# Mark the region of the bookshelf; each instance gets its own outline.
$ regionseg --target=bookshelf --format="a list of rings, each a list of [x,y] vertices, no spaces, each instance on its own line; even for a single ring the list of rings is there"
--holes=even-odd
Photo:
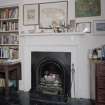
[[[13,6],[9,7],[1,7],[0,10],[0,59],[16,59],[18,58],[19,42],[19,33],[18,29],[19,17],[19,10],[18,6]]]

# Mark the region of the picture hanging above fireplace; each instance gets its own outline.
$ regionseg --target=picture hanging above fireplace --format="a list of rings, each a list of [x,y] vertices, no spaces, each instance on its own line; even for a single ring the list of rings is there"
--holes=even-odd
[[[41,28],[46,29],[51,29],[53,24],[54,25],[57,27],[61,25],[65,25],[65,27],[67,26],[68,18],[68,1],[57,1],[55,2],[48,2],[40,3],[28,4],[24,4],[23,7],[23,25],[39,25],[40,28],[43,29]]]
[[[86,17],[97,16],[101,16],[101,0],[75,0],[75,16],[78,17]]]
[[[65,25],[65,28],[67,26],[68,14],[68,2],[66,1],[60,1],[58,2],[52,2],[40,3],[39,6],[40,9],[39,14],[39,24],[40,28],[43,28],[48,29],[54,27],[55,24],[55,27],[59,27],[61,25]]]

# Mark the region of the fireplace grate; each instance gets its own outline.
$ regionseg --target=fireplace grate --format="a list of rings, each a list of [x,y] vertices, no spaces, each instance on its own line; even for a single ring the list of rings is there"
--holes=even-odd
[[[41,78],[39,87],[42,92],[42,93],[46,94],[57,95],[63,94],[62,81],[59,76],[59,74],[55,74],[51,73],[49,75],[45,74],[44,77]]]

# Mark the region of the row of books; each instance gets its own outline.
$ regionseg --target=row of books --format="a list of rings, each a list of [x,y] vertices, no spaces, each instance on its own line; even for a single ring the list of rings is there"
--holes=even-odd
[[[1,9],[0,12],[0,19],[15,18],[18,18],[19,14],[19,12],[18,7],[13,7],[15,8],[9,8]]]
[[[90,59],[97,60],[105,60],[105,45],[103,45],[101,46],[93,49],[89,49],[88,55]]]
[[[14,47],[0,47],[0,58],[11,59],[17,59],[18,57],[18,48]]]
[[[12,35],[0,35],[0,44],[18,44],[19,42],[19,38],[18,40],[19,36],[15,34],[10,34]]]
[[[0,24],[0,32],[7,31],[18,31],[18,21],[1,21]]]
[[[5,87],[5,79],[1,78],[0,79],[0,87]]]
[[[5,79],[4,78],[0,78],[0,87],[5,88]],[[9,87],[15,86],[16,88],[16,81],[14,80],[9,80]]]

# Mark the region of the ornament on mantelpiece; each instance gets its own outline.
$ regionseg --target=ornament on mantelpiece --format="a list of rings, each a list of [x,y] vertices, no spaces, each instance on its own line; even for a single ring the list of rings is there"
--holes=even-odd
[[[70,20],[68,27],[67,27],[69,32],[75,32],[75,19],[71,19],[73,20]]]

